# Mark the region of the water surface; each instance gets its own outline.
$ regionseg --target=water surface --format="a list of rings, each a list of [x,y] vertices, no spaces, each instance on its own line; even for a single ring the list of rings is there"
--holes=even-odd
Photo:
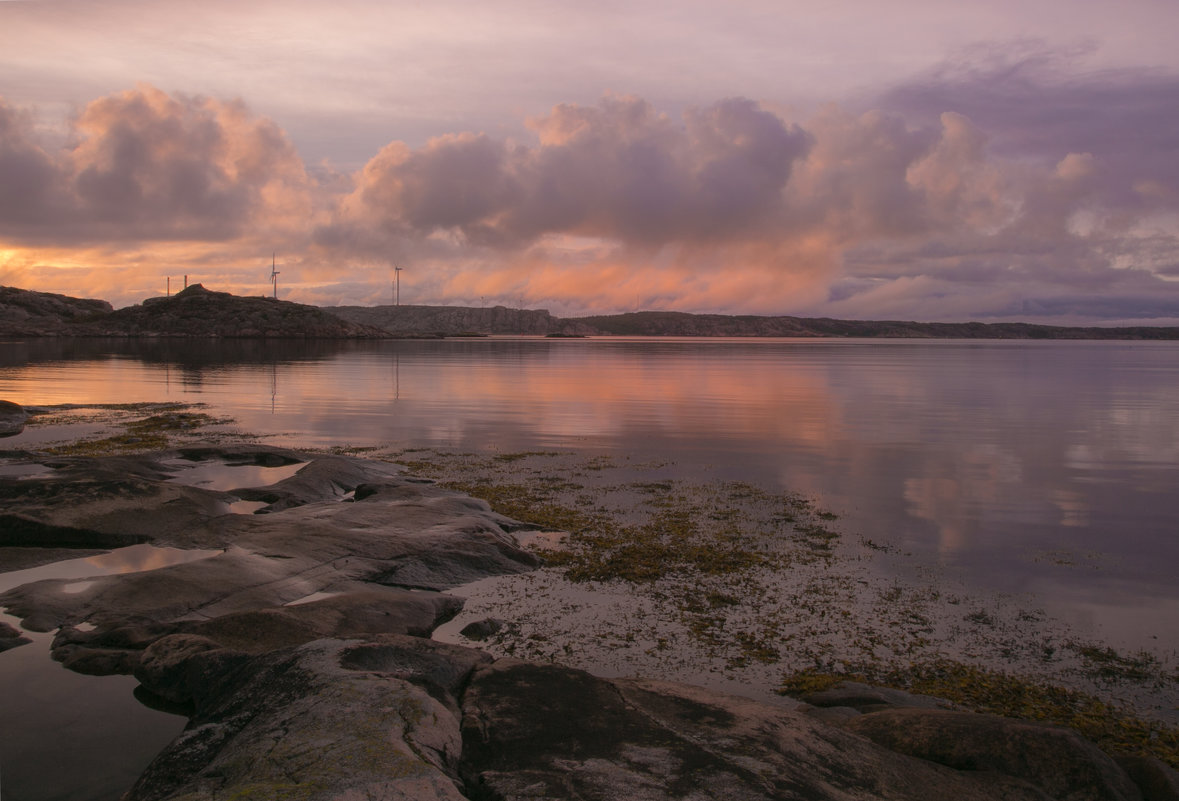
[[[1179,621],[1179,587],[1172,572],[1179,556],[1179,343],[896,340],[519,339],[358,343],[25,342],[7,346],[0,357],[0,397],[27,404],[162,401],[204,402],[244,428],[292,445],[389,445],[487,451],[562,449],[668,462],[683,478],[738,478],[813,495],[840,515],[843,529],[920,554],[990,591],[1039,594],[1053,611],[1098,630],[1115,645],[1174,650]],[[32,429],[4,444],[17,449]]]

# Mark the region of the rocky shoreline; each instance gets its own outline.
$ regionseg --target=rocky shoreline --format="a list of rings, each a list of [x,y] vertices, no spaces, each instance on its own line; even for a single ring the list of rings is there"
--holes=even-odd
[[[137,544],[183,549],[204,557],[159,568],[78,580],[51,579],[14,587],[0,601],[30,631],[55,631],[53,657],[79,673],[134,675],[151,697],[185,711],[190,723],[125,796],[128,801],[243,798],[570,799],[850,799],[1179,799],[1179,774],[1156,758],[1106,754],[1070,729],[964,711],[945,700],[848,682],[770,703],[654,678],[608,679],[558,664],[522,661],[430,639],[431,632],[461,609],[463,600],[446,591],[480,578],[532,571],[541,561],[518,540],[536,526],[497,514],[483,501],[436,485],[383,461],[249,444],[189,444],[146,453],[89,457],[28,454],[10,463],[30,467],[0,478],[0,565],[16,565],[9,553],[85,553]],[[184,477],[209,467],[296,471],[273,483],[215,489]],[[0,642],[22,647],[16,630],[0,633]]]

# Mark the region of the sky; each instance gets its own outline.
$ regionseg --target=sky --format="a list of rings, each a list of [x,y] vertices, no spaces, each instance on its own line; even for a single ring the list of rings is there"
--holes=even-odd
[[[391,303],[399,266],[401,303],[526,306],[564,315],[652,310],[883,319],[1116,325],[1179,325],[1179,51],[1172,38],[1179,16],[1174,0],[894,0],[890,1],[698,0],[431,2],[323,0],[0,0],[0,284],[132,305],[197,281],[210,289],[324,305]]]

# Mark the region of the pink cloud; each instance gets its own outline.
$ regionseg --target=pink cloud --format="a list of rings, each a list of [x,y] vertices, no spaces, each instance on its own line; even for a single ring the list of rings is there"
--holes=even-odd
[[[775,215],[794,162],[807,151],[810,139],[801,130],[745,100],[730,100],[688,113],[680,126],[638,98],[608,97],[595,107],[563,105],[531,123],[539,142],[531,146],[492,140],[484,135],[466,134],[436,138],[415,152],[396,142],[386,147],[361,172],[356,193],[343,204],[342,226],[375,224],[408,237],[425,237],[441,229],[456,230],[473,244],[518,248],[551,233],[604,237],[635,246],[656,247],[674,242],[729,241],[753,235]]]
[[[389,142],[356,173],[313,180],[281,128],[239,102],[172,94],[142,86],[90,102],[73,119],[70,147],[52,153],[38,144],[28,115],[0,103],[0,250],[7,275],[47,276],[65,261],[80,275],[85,258],[112,276],[154,270],[136,289],[159,283],[158,275],[204,271],[220,288],[261,292],[271,249],[282,252],[288,297],[378,302],[386,298],[391,264],[412,265],[404,290],[417,302],[522,302],[577,312],[650,308],[959,319],[1039,309],[1041,314],[1166,315],[1179,305],[1176,283],[1163,280],[1175,263],[1174,188],[1166,168],[1150,179],[1116,170],[1131,156],[1114,153],[1107,138],[1091,148],[1010,153],[1010,133],[997,133],[962,111],[944,110],[933,118],[880,110],[856,113],[832,105],[799,123],[746,98],[725,99],[672,117],[638,97],[608,95],[593,105],[561,104],[529,122],[532,136],[524,141],[467,131],[437,137],[418,147]],[[94,295],[111,282],[87,277]],[[1104,304],[1086,303],[1086,293],[1102,295]]]
[[[310,214],[309,182],[298,154],[275,123],[251,116],[242,103],[168,94],[145,85],[95,100],[82,109],[72,122],[71,147],[51,155],[33,144],[29,129],[11,109],[0,107],[0,124],[5,132],[0,158],[4,196],[0,196],[0,233],[13,239],[44,243],[155,240],[231,240],[245,235],[252,226],[287,223]]]

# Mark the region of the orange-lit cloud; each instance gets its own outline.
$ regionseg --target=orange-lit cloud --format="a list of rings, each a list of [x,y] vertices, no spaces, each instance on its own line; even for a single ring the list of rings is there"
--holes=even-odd
[[[1140,169],[1117,175],[1118,152],[1108,143],[1088,141],[1034,158],[1000,152],[1005,139],[958,110],[917,121],[899,110],[852,111],[832,104],[799,121],[746,98],[729,98],[670,115],[643,98],[609,93],[593,105],[563,103],[528,121],[530,137],[514,138],[467,131],[437,136],[418,147],[392,140],[352,175],[321,165],[309,168],[276,122],[253,114],[242,101],[172,94],[144,85],[91,101],[72,119],[66,147],[52,150],[37,136],[33,113],[0,103],[0,283],[106,298],[121,306],[164,291],[167,277],[186,275],[216,288],[254,295],[265,291],[270,252],[279,253],[282,297],[323,304],[389,302],[393,265],[403,266],[403,300],[418,303],[499,303],[548,307],[560,314],[651,309],[927,319],[1010,318],[1179,320],[1179,282],[1168,280],[1179,260],[1179,177],[1162,170],[1146,192]]]
[[[9,243],[58,246],[71,242],[86,245],[150,241],[228,241],[305,223],[311,211],[310,184],[298,155],[274,122],[251,116],[242,103],[168,94],[143,84],[137,88],[92,101],[72,122],[71,147],[52,155],[35,144],[18,111],[0,105],[0,167],[6,180],[0,183],[0,233]]]

